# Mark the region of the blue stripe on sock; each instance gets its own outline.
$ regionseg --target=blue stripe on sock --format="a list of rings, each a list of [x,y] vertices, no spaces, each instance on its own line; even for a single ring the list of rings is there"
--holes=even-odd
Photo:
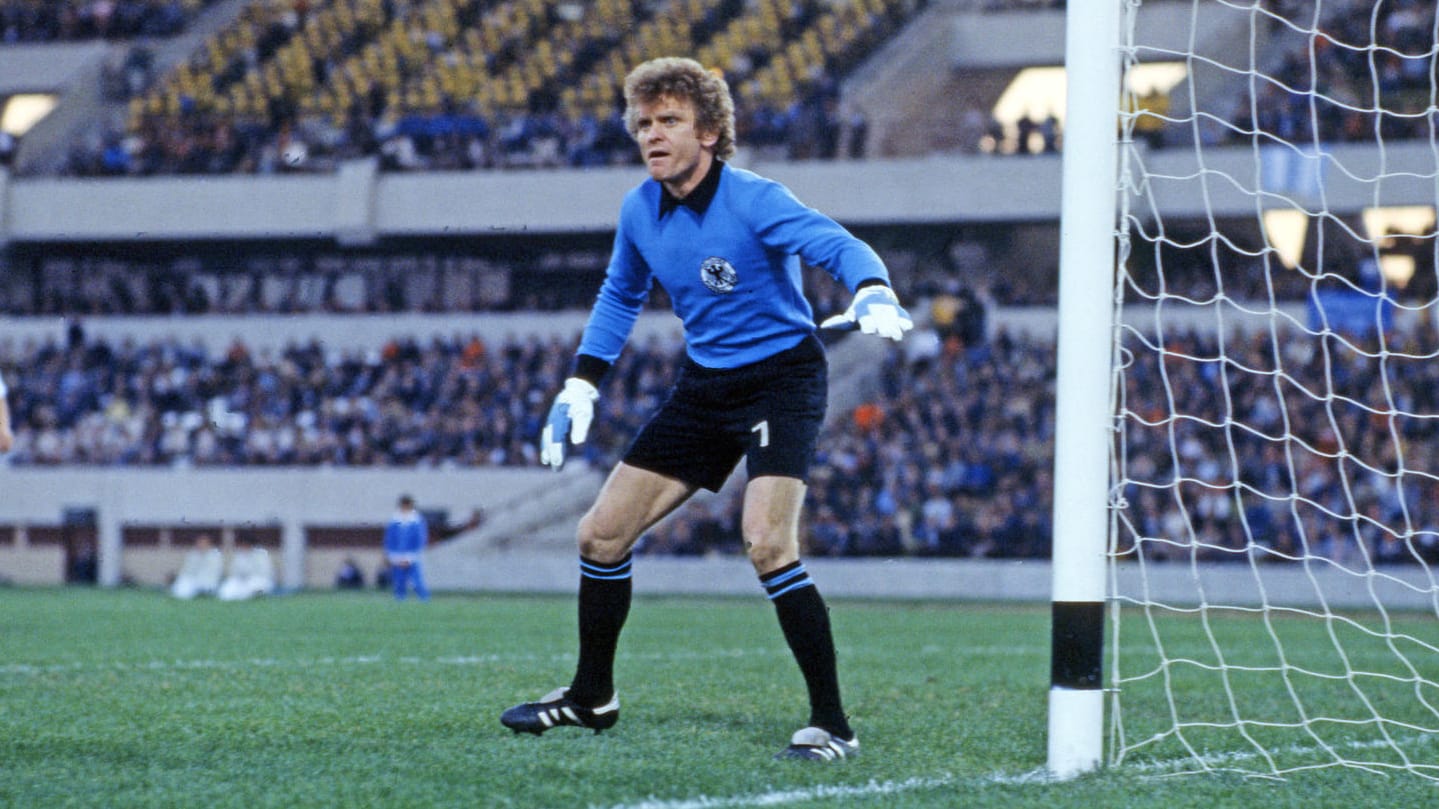
[[[768,599],[772,601],[789,592],[805,587],[810,587],[814,586],[814,581],[807,577],[800,581],[797,581],[784,588],[777,591],[771,591],[767,593]]]
[[[768,574],[768,576],[761,579],[761,582],[767,589],[782,585],[797,577],[802,577],[807,576],[807,572],[801,563],[792,569],[784,572]]]
[[[792,569],[777,572],[761,578],[761,584],[765,588],[768,599],[772,600],[784,594],[806,586],[813,586],[813,582],[808,576],[807,572],[802,563],[796,563]]]
[[[621,580],[631,578],[631,568],[632,560],[630,556],[626,556],[623,560],[612,565],[606,565],[592,562],[581,557],[580,562],[580,572],[583,577],[600,580]]]

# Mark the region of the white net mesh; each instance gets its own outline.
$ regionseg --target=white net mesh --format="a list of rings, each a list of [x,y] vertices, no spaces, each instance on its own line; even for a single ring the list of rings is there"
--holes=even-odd
[[[1436,27],[1434,0],[1194,2],[1129,5],[1123,37],[1127,93],[1122,108],[1120,251],[1116,293],[1124,315],[1116,334],[1112,517],[1111,762],[1179,771],[1228,770],[1271,776],[1335,764],[1439,778],[1439,344],[1434,207],[1439,186],[1439,144],[1435,130]]]

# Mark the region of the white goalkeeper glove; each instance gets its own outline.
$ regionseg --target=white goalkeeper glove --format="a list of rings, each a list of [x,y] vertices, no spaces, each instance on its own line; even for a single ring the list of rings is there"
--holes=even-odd
[[[549,412],[540,443],[540,458],[542,463],[558,470],[565,461],[567,440],[577,445],[584,443],[594,416],[594,402],[600,397],[597,389],[590,383],[578,377],[570,377],[566,381],[563,389],[557,396]]]
[[[867,334],[873,334],[897,341],[903,338],[904,332],[913,328],[913,319],[901,305],[893,291],[887,286],[877,284],[858,289],[850,306],[845,313],[828,318],[820,324],[821,328],[843,330],[857,329]]]

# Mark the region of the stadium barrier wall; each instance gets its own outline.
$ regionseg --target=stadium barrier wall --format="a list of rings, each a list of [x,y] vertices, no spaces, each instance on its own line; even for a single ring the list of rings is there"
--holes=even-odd
[[[940,559],[846,559],[806,558],[806,564],[828,597],[861,599],[948,600],[1031,603],[1039,610],[1050,597],[1051,566],[1048,560]],[[425,564],[431,587],[437,591],[573,594],[577,578],[573,551],[490,551],[459,557],[442,544],[426,553]],[[1253,608],[1268,604],[1313,608],[1322,602],[1341,609],[1371,609],[1376,602],[1361,578],[1336,570],[1306,570],[1299,566],[1279,567],[1268,572],[1262,592],[1232,564],[1208,563],[1198,565],[1207,603],[1224,603],[1233,608]],[[636,562],[635,586],[637,595],[742,597],[758,595],[756,578],[748,562],[738,555],[696,558],[639,555]],[[0,528],[0,581],[17,585],[55,586],[63,581],[64,552],[54,543],[14,548]],[[366,549],[308,549],[304,590],[331,590],[343,559],[354,558],[371,582],[382,558],[377,546]],[[125,549],[127,583],[145,587],[162,587],[179,567],[186,546],[173,545],[169,548]],[[1423,610],[1431,605],[1420,570],[1407,566],[1376,571],[1388,610]],[[1174,603],[1196,605],[1201,602],[1188,563],[1153,565],[1148,570],[1150,586],[1179,594]],[[1124,569],[1120,579],[1137,576],[1138,570]]]
[[[427,574],[435,590],[571,593],[577,578],[572,529],[598,482],[598,474],[575,469],[560,473],[530,469],[450,470],[157,470],[131,469],[0,471],[0,582],[47,586],[64,581],[63,514],[94,509],[102,584],[158,586],[173,574],[195,534],[211,531],[221,545],[232,545],[239,533],[252,533],[273,551],[281,584],[290,589],[330,589],[341,560],[353,556],[370,577],[379,564],[378,533],[401,492],[413,493],[426,511],[446,511],[452,524],[462,521],[475,507],[487,510],[486,542],[463,538],[435,544],[426,554]],[[1359,577],[1332,566],[1273,565],[1261,587],[1234,564],[1202,563],[1197,581],[1185,560],[1147,566],[1147,583],[1177,603],[1221,603],[1238,607],[1279,604],[1360,609],[1373,606],[1378,592],[1389,609],[1423,609],[1430,606],[1429,583],[1419,567],[1398,566]],[[1044,559],[807,558],[806,563],[827,594],[835,597],[1045,602],[1051,593],[1051,565]],[[647,595],[747,596],[758,593],[754,571],[737,550],[734,555],[707,557],[639,557],[636,563],[636,592]],[[552,515],[568,501],[573,509],[544,537],[535,537],[515,503],[537,503]],[[348,530],[374,544],[367,546],[306,539]],[[135,531],[149,531],[145,541],[124,548],[122,536]],[[1140,576],[1138,566],[1125,566],[1120,577]],[[1132,592],[1137,579],[1120,588]]]
[[[854,598],[967,600],[1034,603],[1038,608],[1052,593],[1051,564],[1045,559],[807,558],[804,563],[827,597]],[[1199,563],[1197,581],[1204,586],[1201,594],[1189,562],[1174,561],[1148,567],[1148,584],[1180,605],[1225,604],[1227,609],[1257,607],[1264,604],[1314,607],[1322,602],[1336,608],[1373,609],[1377,598],[1363,578],[1334,568],[1314,569],[1280,564],[1267,572],[1262,590],[1250,577],[1235,575],[1241,569],[1232,563]],[[650,595],[746,595],[759,593],[755,575],[747,560],[739,556],[711,558],[641,557],[635,561],[635,592]],[[497,556],[483,559],[490,571],[472,576],[479,589],[490,591],[572,592],[578,577],[573,558],[545,557]],[[1373,576],[1386,610],[1432,610],[1431,586],[1423,570],[1416,566],[1397,566],[1378,569]],[[1129,566],[1118,574],[1126,585],[1138,581],[1139,569]]]
[[[109,50],[109,44],[99,41],[67,43],[8,43],[0,48],[0,97],[24,93],[55,93],[65,90],[79,75],[105,58]]]
[[[163,526],[192,537],[201,530],[216,531],[216,539],[232,545],[234,531],[273,536],[278,582],[291,589],[330,584],[340,561],[347,555],[377,551],[377,547],[307,547],[307,532],[317,527],[351,526],[371,530],[386,523],[401,493],[411,493],[424,511],[446,513],[451,523],[461,521],[477,508],[494,515],[499,525],[525,526],[510,516],[517,506],[547,504],[552,514],[565,515],[568,500],[572,509],[583,509],[597,484],[598,473],[571,466],[561,473],[531,469],[210,469],[90,468],[0,469],[0,527],[0,572],[0,577],[16,583],[57,583],[64,580],[64,531],[89,531],[97,551],[98,582],[111,587],[127,579],[151,584],[174,571],[189,543],[166,538],[146,545],[137,557],[126,554],[124,532],[136,526]],[[82,525],[72,525],[75,515],[84,515]]]
[[[0,201],[0,242],[47,243],[227,239],[321,239],[360,246],[386,237],[531,235],[612,231],[622,196],[641,179],[632,167],[547,171],[438,172],[392,175],[356,167],[333,173],[248,176],[113,178],[11,178]],[[922,158],[763,163],[753,167],[789,186],[799,198],[849,226],[1055,220],[1060,196],[1060,157],[1051,154],[1004,160],[987,156],[939,155]],[[1244,146],[1210,148],[1201,167],[1192,149],[1170,148],[1145,157],[1155,176],[1188,177],[1201,170],[1237,179],[1259,178],[1266,190],[1307,201],[1320,193],[1331,211],[1347,215],[1375,205],[1432,205],[1433,189],[1420,177],[1396,176],[1384,184],[1382,198],[1358,178],[1371,176],[1383,165],[1424,165],[1433,159],[1427,144],[1417,141],[1392,144],[1381,154],[1365,145],[1335,144],[1322,159],[1296,155],[1289,149],[1257,150]],[[1214,183],[1208,200],[1189,183],[1153,183],[1153,203],[1168,216],[1253,215],[1253,189]]]

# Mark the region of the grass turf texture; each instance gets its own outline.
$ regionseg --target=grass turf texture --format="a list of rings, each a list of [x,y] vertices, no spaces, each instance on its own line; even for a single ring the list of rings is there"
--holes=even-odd
[[[1091,807],[1418,806],[1439,801],[1439,786],[1413,775],[1378,775],[1341,767],[1298,773],[1283,781],[1220,775],[1153,777],[1156,770],[1122,767],[1057,785],[1033,776],[1045,760],[1048,607],[837,601],[832,607],[848,707],[864,747],[861,758],[836,764],[770,760],[806,717],[802,683],[766,601],[755,599],[638,599],[622,641],[617,671],[623,708],[619,726],[601,735],[564,727],[539,738],[513,735],[496,721],[501,709],[567,682],[573,666],[573,599],[446,595],[428,604],[396,604],[383,594],[309,594],[243,603],[177,602],[155,592],[0,589],[0,806],[308,806],[623,807],[668,809],[761,806],[928,807]],[[1430,760],[1439,759],[1439,743],[1420,741]]]

